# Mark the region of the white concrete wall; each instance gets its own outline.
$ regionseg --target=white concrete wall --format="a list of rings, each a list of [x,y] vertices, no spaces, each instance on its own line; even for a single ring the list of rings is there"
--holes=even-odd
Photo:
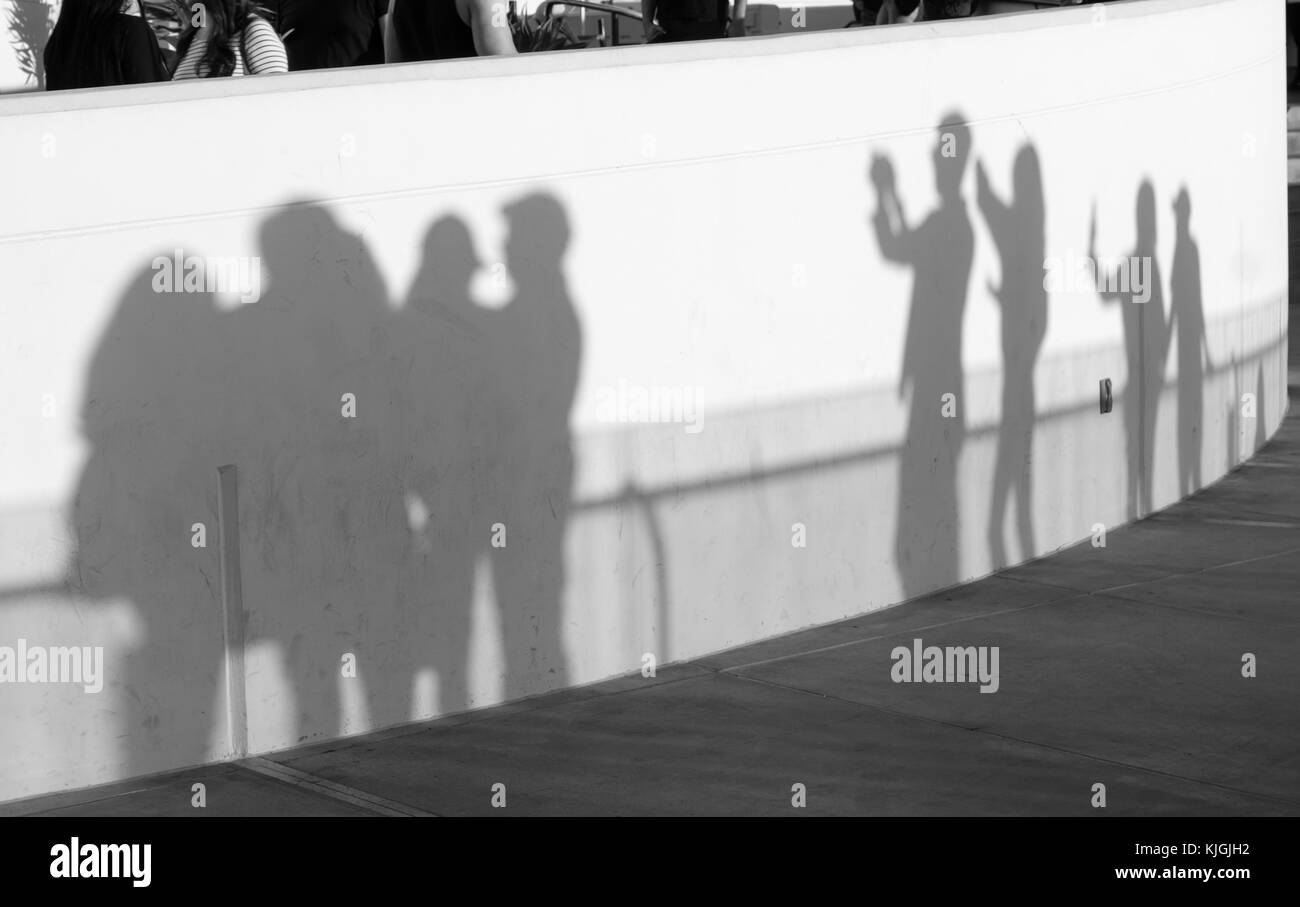
[[[98,695],[66,685],[0,685],[0,798],[17,797],[230,756],[216,474],[227,463],[238,469],[249,751],[265,751],[636,671],[650,652],[663,664],[859,613],[995,569],[989,512],[995,472],[1033,479],[1026,534],[1007,510],[1004,563],[1046,553],[1180,497],[1180,465],[1206,485],[1249,454],[1276,428],[1285,409],[1286,252],[1282,6],[1265,0],[1158,0],[1087,9],[689,46],[639,48],[7,98],[0,105],[0,644],[104,646],[107,681]],[[1083,288],[1051,293],[1031,406],[1002,407],[1002,322],[990,285],[1041,286],[1036,233],[1047,257],[1086,256],[1093,211],[1100,255],[1126,254],[1135,242],[1135,200],[1144,179],[1153,187],[1161,313],[1169,309],[1177,190],[1188,189],[1210,368],[1180,368],[1177,345],[1148,363],[1151,429],[1131,431],[1152,453],[1149,503],[1131,496],[1126,428],[1142,397],[1126,357],[1121,309]],[[936,207],[936,124],[953,111],[970,125],[960,201],[913,245],[922,273],[940,282],[912,305],[913,270],[885,259],[871,221],[878,202],[867,171],[874,155],[891,161],[905,218],[914,226]],[[151,263],[180,247],[188,255],[260,258],[261,301],[153,292]],[[976,201],[976,161],[1001,199],[1011,196],[1013,159],[1028,145],[1038,154],[1045,206],[994,236]],[[612,391],[699,387],[700,429],[621,421],[604,406]],[[1116,412],[1098,414],[1098,379],[1115,380]],[[961,418],[943,420],[936,395],[951,383]],[[999,424],[1033,452],[998,454]],[[447,217],[459,218],[477,249],[473,266]],[[963,217],[973,233],[969,271],[958,253]],[[414,533],[406,502],[418,499],[428,522]],[[357,394],[357,418],[342,417],[342,394]],[[496,522],[506,523],[506,549],[489,546]],[[140,167],[168,152],[171,174]],[[206,526],[207,548],[192,547],[192,524]],[[1259,394],[1257,416],[1242,415],[1246,392]],[[340,677],[345,654],[356,656],[357,678]],[[792,546],[792,524],[806,526],[807,547]]]

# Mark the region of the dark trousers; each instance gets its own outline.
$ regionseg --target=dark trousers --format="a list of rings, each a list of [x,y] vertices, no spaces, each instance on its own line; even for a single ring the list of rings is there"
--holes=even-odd
[[[664,31],[648,43],[663,43],[683,41],[715,39],[725,37],[726,20],[705,21],[695,20],[659,19],[659,25]]]
[[[1287,3],[1286,8],[1286,24],[1287,30],[1292,39],[1296,42],[1297,48],[1297,53],[1300,54],[1300,4]],[[1297,60],[1297,75],[1295,81],[1300,79],[1300,59]]]

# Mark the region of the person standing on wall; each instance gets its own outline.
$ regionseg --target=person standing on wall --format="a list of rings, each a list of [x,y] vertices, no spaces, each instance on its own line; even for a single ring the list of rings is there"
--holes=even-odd
[[[1286,0],[1286,29],[1291,41],[1295,43],[1297,55],[1297,63],[1294,74],[1288,78],[1287,88],[1293,88],[1300,84],[1300,0]],[[1283,59],[1289,59],[1289,48],[1283,52],[1288,55]]]
[[[291,71],[308,70],[378,64],[385,62],[383,19],[388,11],[388,0],[279,0],[274,5],[276,28],[283,38]]]
[[[264,9],[249,0],[196,0],[190,3],[190,19],[177,44],[178,65],[172,75],[173,80],[280,73],[289,71],[284,45],[272,25],[260,14]]]
[[[157,40],[137,0],[64,0],[56,23],[44,51],[45,85],[47,91],[166,81],[169,77]]]
[[[729,5],[728,0],[642,0],[642,23],[647,44],[744,36],[748,0],[734,0],[734,5]]]
[[[505,0],[391,0],[385,34],[386,58],[387,62],[410,62],[494,55],[514,55],[516,50],[512,34],[504,12]]]

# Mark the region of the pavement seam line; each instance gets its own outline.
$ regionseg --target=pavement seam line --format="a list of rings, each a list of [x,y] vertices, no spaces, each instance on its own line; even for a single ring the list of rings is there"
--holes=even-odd
[[[1050,744],[1018,737],[979,727],[974,728],[914,713],[900,711],[827,693],[745,675],[733,674],[736,679],[838,702],[871,711],[883,713],[903,719],[922,722],[953,730],[981,734],[986,736],[1130,770],[1159,776],[1186,783],[1211,787],[1225,792],[1295,807],[1300,805],[1299,801],[1275,795],[1241,789],[1205,779],[1199,779]]]
[[[1263,620],[1243,615],[1211,611],[1198,608],[1151,600],[1135,599],[1119,593],[1096,593],[1112,601],[1171,610],[1185,614],[1194,614],[1218,620],[1229,620],[1268,627],[1296,629],[1300,623],[1289,623],[1272,620]]]
[[[1156,578],[1127,583],[1096,590],[1087,594],[1105,594],[1120,590],[1176,578],[1187,578],[1270,559],[1289,556],[1300,552],[1300,546],[1278,552],[1210,566],[1197,569],[1172,573]]]
[[[1014,608],[1010,608],[966,616],[923,626],[902,629],[825,646],[738,665],[717,669],[716,673],[730,673],[810,655],[816,655],[848,647],[876,641],[903,634],[926,631],[981,619],[1015,613],[1085,597],[1092,594],[1069,589],[1073,594]]]
[[[234,771],[234,764],[230,762],[216,762],[127,778],[120,781],[74,788],[0,801],[0,818],[31,816],[39,816],[156,790],[186,776],[194,770],[211,768],[216,775],[227,774]],[[116,792],[104,792],[106,788],[129,784],[144,784],[144,786]],[[100,791],[100,796],[85,796]]]
[[[1157,576],[1099,589],[1087,590],[1058,585],[1040,580],[1001,574],[992,574],[997,577],[1028,585],[1038,585],[1075,593],[1073,597],[1103,595],[1120,590],[1163,582],[1168,580],[1192,577],[1273,558],[1288,556],[1300,552],[1300,546],[1282,551],[1190,570],[1181,570],[1172,567],[1173,572],[1163,573]],[[1050,559],[1053,555],[1048,555],[1035,561],[1025,562],[1027,564]],[[1151,569],[1162,569],[1155,567]]]
[[[46,805],[25,809],[15,806],[25,798],[0,804],[0,818],[13,818],[33,816],[48,816],[67,809],[78,808],[151,791],[154,787],[144,787],[84,800],[78,800],[74,799],[61,805]],[[33,800],[44,799],[47,795],[37,795]],[[9,811],[9,807],[13,807],[13,811]]]
[[[405,817],[436,817],[435,813],[426,812],[410,805],[376,795],[322,778],[292,767],[261,757],[250,757],[235,764],[258,774],[341,802],[360,807],[384,816]]]

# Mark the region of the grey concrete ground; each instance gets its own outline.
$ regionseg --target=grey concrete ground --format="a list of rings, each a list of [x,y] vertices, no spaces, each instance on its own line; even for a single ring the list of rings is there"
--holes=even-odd
[[[888,610],[663,669],[655,679],[628,678],[439,721],[290,751],[244,763],[211,766],[65,794],[0,804],[0,815],[502,815],[491,804],[493,784],[506,785],[506,815],[958,815],[1092,815],[1093,784],[1105,784],[1107,815],[1300,815],[1300,416],[1292,415],[1265,450],[1223,480],[1185,502],[1108,536],[1104,550],[1086,543],[995,576]],[[919,637],[928,645],[999,645],[1000,690],[984,696],[971,684],[895,684],[889,679],[890,651]],[[1300,393],[1300,364],[1293,308],[1290,394]],[[1242,678],[1241,657],[1249,651],[1258,659],[1258,677]],[[207,808],[192,808],[191,784],[206,784]],[[806,785],[806,809],[790,805],[795,783]]]

